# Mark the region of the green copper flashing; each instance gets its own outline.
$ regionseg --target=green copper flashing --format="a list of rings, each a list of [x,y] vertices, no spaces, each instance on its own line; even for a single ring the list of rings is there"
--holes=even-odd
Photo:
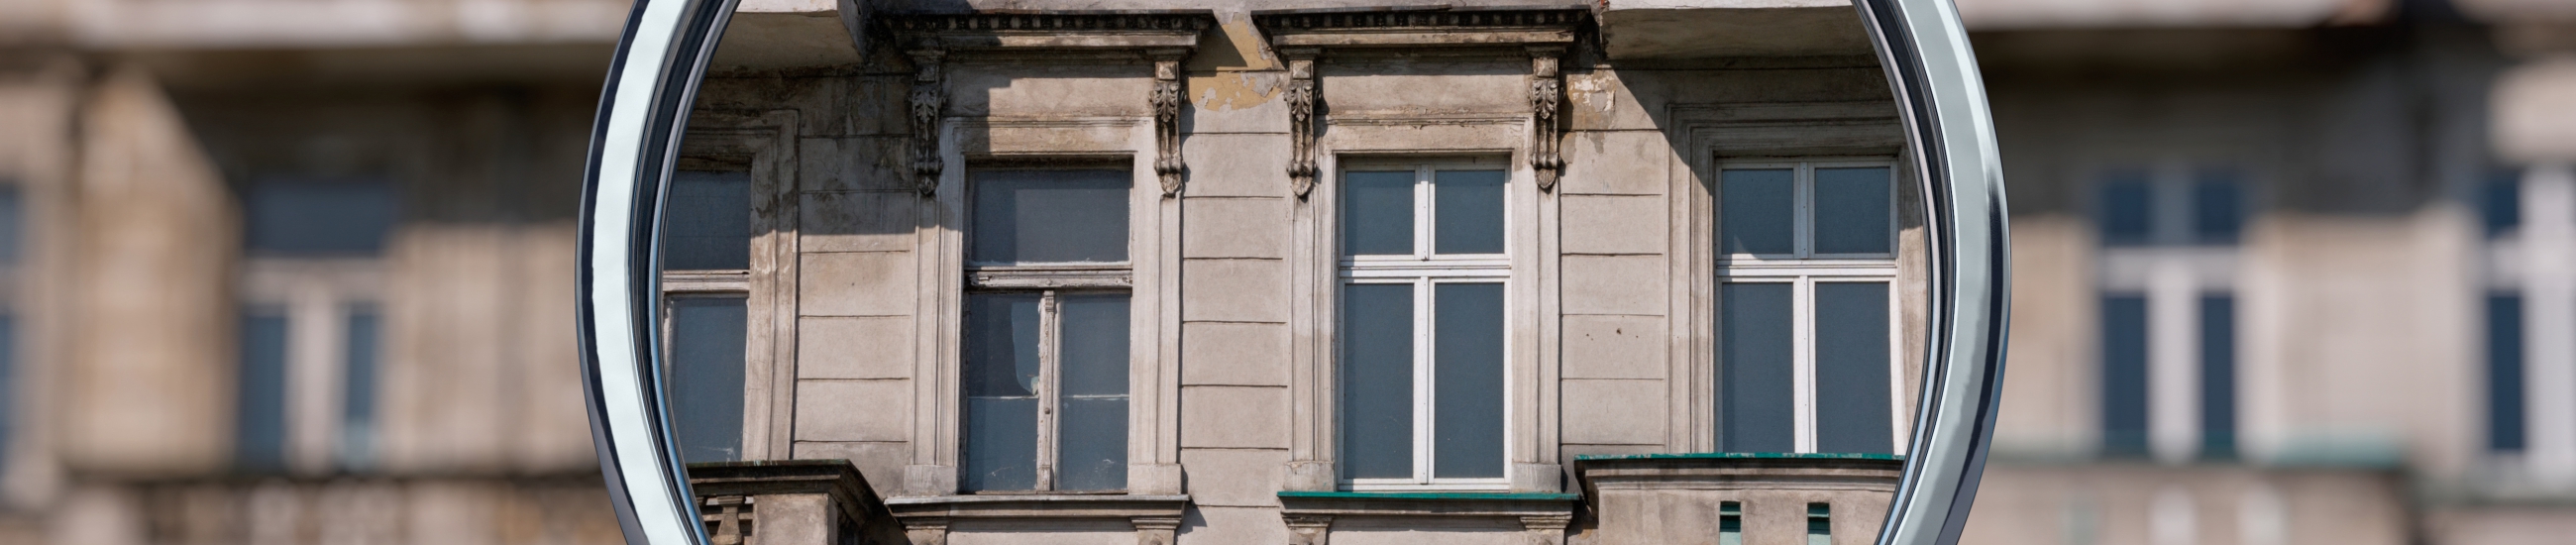
[[[1893,454],[1845,453],[1760,453],[1715,452],[1711,453],[1666,453],[1623,455],[1577,455],[1575,461],[1694,459],[1750,459],[1773,460],[1871,460],[1902,461],[1906,456]]]
[[[1314,491],[1280,491],[1276,496],[1283,499],[1383,500],[1444,500],[1467,501],[1574,501],[1582,499],[1579,494],[1559,493],[1479,493],[1457,492],[1386,492]]]

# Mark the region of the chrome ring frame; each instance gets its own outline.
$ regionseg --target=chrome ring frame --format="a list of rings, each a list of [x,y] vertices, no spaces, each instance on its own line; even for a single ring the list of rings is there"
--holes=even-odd
[[[654,545],[707,544],[672,438],[659,369],[658,229],[664,194],[699,81],[737,0],[637,0],[613,61],[597,118],[586,170],[579,255],[577,312],[585,391],[594,444],[626,541]],[[2008,297],[2005,200],[1990,115],[1965,32],[1949,0],[1857,0],[1858,7],[1900,106],[1916,171],[1921,173],[1930,243],[1931,311],[1922,398],[1905,470],[1878,544],[1955,544],[1964,523],[1983,467],[1999,395]]]

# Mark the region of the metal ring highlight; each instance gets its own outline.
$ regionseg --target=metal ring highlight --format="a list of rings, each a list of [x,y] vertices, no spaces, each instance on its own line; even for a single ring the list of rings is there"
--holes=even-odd
[[[665,191],[697,87],[737,0],[638,0],[630,16],[605,84],[586,167],[577,270],[577,315],[585,392],[594,443],[621,528],[629,544],[704,545],[707,541],[675,447],[660,377],[658,243]],[[1921,399],[1904,472],[1877,543],[1884,545],[1948,544],[1957,542],[1983,470],[2000,393],[2009,292],[2005,197],[1991,118],[1965,30],[1949,0],[1857,0],[1858,8],[1899,103],[1915,167],[1921,178],[1931,247],[1929,332]]]

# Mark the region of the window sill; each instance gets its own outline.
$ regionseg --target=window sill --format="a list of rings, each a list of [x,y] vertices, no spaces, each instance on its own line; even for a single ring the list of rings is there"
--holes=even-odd
[[[1538,518],[1570,517],[1581,495],[1565,493],[1465,492],[1354,492],[1284,491],[1277,493],[1285,516],[1312,516],[1335,517],[1358,516]]]
[[[1018,519],[1112,519],[1167,518],[1177,521],[1189,504],[1189,495],[1065,494],[989,494],[890,498],[884,501],[898,518],[935,517],[955,519],[1011,518]]]
[[[1734,453],[1730,452],[1587,456],[1577,456],[1572,469],[1585,497],[1597,502],[1604,490],[1860,490],[1893,492],[1904,467],[1904,456],[1884,454],[1794,453]]]

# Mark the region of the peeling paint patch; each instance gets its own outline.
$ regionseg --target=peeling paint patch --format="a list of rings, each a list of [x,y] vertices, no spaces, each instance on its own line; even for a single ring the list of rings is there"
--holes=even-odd
[[[1572,99],[1578,104],[1591,105],[1600,111],[1607,112],[1611,110],[1615,100],[1615,93],[1611,91],[1616,85],[1614,72],[1601,71],[1588,74],[1579,74],[1571,76],[1569,87],[1573,95]]]
[[[1250,108],[1269,101],[1278,95],[1281,90],[1275,79],[1255,77],[1257,73],[1237,72],[1224,72],[1211,75],[1190,77],[1188,83],[1189,87],[1197,96],[1197,106],[1203,110],[1222,111]]]

